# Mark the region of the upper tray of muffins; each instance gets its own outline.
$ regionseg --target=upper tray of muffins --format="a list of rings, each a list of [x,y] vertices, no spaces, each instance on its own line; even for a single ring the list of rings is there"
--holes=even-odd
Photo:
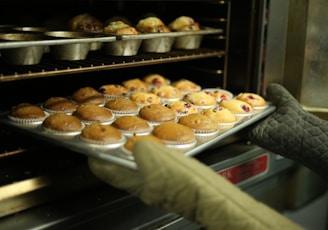
[[[173,49],[198,49],[201,45],[202,40],[204,35],[223,33],[223,29],[211,28],[200,26],[192,17],[186,16],[180,16],[166,25],[159,17],[147,17],[140,19],[135,26],[124,18],[113,18],[105,22],[101,21],[92,15],[85,13],[76,16],[70,19],[66,26],[59,27],[64,29],[56,30],[44,27],[16,26],[1,27],[0,34],[0,45],[1,59],[10,64],[21,65],[31,65],[40,63],[44,54],[49,52],[53,59],[74,61],[75,60],[84,60],[90,51],[95,51],[100,50],[109,55],[116,56],[131,56],[136,55],[140,52],[157,53],[163,53],[171,51]]]
[[[219,88],[203,88],[196,83],[184,78],[173,81],[158,73],[152,73],[140,78],[127,79],[120,84],[105,84],[96,88],[88,86],[77,89],[68,96],[56,95],[38,104],[32,104],[24,102],[14,106],[8,111],[1,115],[0,119],[1,123],[24,132],[28,134],[87,155],[104,159],[133,168],[133,145],[137,140],[146,138],[172,148],[180,150],[187,155],[195,155],[211,145],[257,121],[274,111],[274,107],[258,94],[246,92],[235,95],[227,90]]]

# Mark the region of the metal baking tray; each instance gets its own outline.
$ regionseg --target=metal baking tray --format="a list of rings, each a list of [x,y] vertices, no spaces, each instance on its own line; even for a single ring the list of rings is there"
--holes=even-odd
[[[48,142],[71,150],[75,152],[83,154],[87,156],[95,157],[113,163],[118,164],[131,169],[137,169],[137,165],[131,156],[129,156],[123,151],[123,147],[119,146],[110,148],[98,148],[82,141],[79,137],[79,135],[67,137],[63,137],[50,135],[43,130],[40,125],[31,126],[23,126],[10,120],[8,117],[8,112],[2,112],[0,115],[0,124],[28,135]],[[182,151],[188,156],[194,156],[224,139],[225,138],[234,134],[239,131],[256,122],[269,115],[275,111],[275,107],[269,103],[268,107],[263,111],[259,113],[255,113],[250,117],[241,121],[232,128],[224,132],[219,132],[214,135],[206,137],[196,137],[197,141],[194,147]]]
[[[118,41],[119,40],[123,40],[140,39],[148,39],[164,37],[176,37],[192,35],[202,35],[219,34],[223,32],[223,29],[218,29],[205,27],[200,30],[196,31],[177,31],[173,32],[157,33],[145,33],[134,35],[115,35]]]

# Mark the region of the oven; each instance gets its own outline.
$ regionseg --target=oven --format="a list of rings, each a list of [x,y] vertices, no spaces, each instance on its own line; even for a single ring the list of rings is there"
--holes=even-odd
[[[150,53],[140,52],[132,56],[114,56],[106,54],[99,50],[89,52],[85,60],[74,61],[56,60],[51,57],[49,52],[45,52],[40,63],[32,65],[17,65],[7,64],[2,51],[16,47],[7,47],[0,42],[0,102],[0,111],[7,111],[14,105],[23,102],[37,104],[54,95],[70,95],[78,88],[89,86],[97,88],[105,84],[119,84],[126,79],[142,77],[149,73],[159,73],[173,80],[186,77],[206,88],[219,87],[234,92],[251,91],[264,95],[264,89],[270,81],[280,82],[279,72],[283,67],[281,54],[272,47],[283,45],[273,38],[285,34],[284,28],[287,24],[287,18],[271,16],[288,8],[286,1],[253,0],[239,1],[222,0],[190,1],[116,1],[94,0],[61,1],[15,0],[2,2],[3,12],[0,16],[0,33],[8,33],[8,26],[45,26],[61,30],[71,17],[83,13],[90,13],[104,21],[115,16],[125,17],[135,21],[143,16],[151,14],[159,16],[163,21],[167,22],[180,15],[190,15],[202,25],[212,28],[220,29],[220,33],[205,35],[199,48],[188,50],[173,49],[164,53]],[[4,126],[0,130],[1,140],[0,153],[1,177],[0,194],[1,209],[0,216],[0,227],[6,229],[176,229],[198,229],[198,226],[174,214],[148,207],[135,198],[122,191],[112,188],[92,175],[87,165],[87,157],[61,146],[46,142]],[[208,147],[195,157],[208,165],[249,194],[279,211],[285,210],[290,188],[290,179],[301,166],[248,142],[242,129],[240,131]],[[311,182],[318,180],[318,189],[305,199],[304,203],[321,193],[324,189],[319,179],[310,173]]]

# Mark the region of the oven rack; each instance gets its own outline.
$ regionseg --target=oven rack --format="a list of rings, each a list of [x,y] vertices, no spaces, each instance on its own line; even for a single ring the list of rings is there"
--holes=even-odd
[[[104,70],[150,65],[162,63],[166,63],[213,57],[223,57],[226,51],[207,48],[200,48],[193,50],[173,50],[167,53],[141,53],[134,56],[111,56],[106,54],[101,51],[94,51],[90,52],[85,60],[75,61],[61,61],[52,59],[49,54],[45,54],[44,57],[40,63],[35,65],[22,65],[18,66],[5,64],[0,61],[0,82],[6,82],[20,80],[53,76],[67,74],[73,74]]]

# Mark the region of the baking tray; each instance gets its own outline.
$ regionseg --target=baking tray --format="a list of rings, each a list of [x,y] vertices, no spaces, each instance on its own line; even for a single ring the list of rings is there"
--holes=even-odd
[[[48,142],[71,150],[75,152],[83,154],[87,156],[94,157],[132,169],[137,169],[137,166],[133,158],[125,153],[122,146],[118,146],[113,148],[98,148],[80,140],[79,136],[62,137],[50,135],[43,130],[40,125],[31,126],[23,126],[10,120],[8,117],[8,111],[0,113],[0,124],[28,135]],[[196,145],[191,148],[186,150],[181,150],[188,156],[194,156],[215,144],[216,144],[225,138],[234,134],[252,124],[262,119],[275,111],[275,107],[269,103],[268,107],[263,111],[259,113],[255,113],[250,117],[237,123],[234,127],[224,132],[219,132],[214,135],[205,137],[196,137],[197,140]]]

